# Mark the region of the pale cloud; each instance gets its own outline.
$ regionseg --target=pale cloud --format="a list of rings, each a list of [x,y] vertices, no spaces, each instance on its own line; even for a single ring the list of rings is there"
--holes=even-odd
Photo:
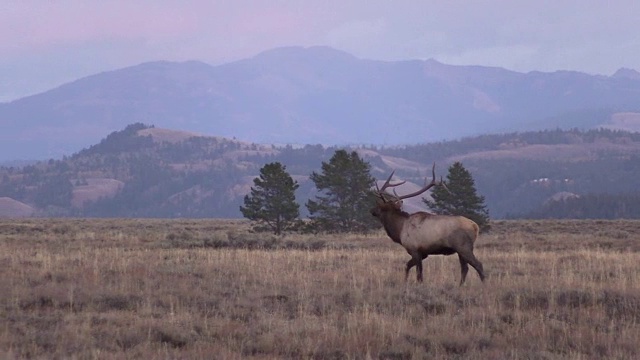
[[[356,20],[350,21],[340,24],[336,27],[328,30],[325,40],[329,45],[341,48],[363,47],[364,46],[375,47],[378,45],[377,40],[386,36],[388,31],[386,22],[382,19],[376,19],[372,20]]]
[[[149,7],[137,2],[115,2],[71,1],[49,2],[10,1],[4,5],[2,18],[9,20],[0,22],[0,44],[4,44],[1,50],[7,50],[19,53],[25,53],[62,46],[77,45],[106,41],[119,40],[124,41],[143,38],[160,40],[175,38],[198,31],[197,22],[194,14],[188,11],[179,11],[172,7]]]

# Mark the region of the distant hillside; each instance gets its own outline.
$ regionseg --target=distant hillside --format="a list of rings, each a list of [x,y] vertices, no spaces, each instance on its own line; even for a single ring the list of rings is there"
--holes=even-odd
[[[358,144],[415,144],[496,132],[539,130],[550,128],[591,128],[605,124],[612,128],[638,129],[637,123],[629,128],[628,120],[611,117],[616,113],[639,113],[640,78],[634,70],[622,69],[610,77],[564,71],[520,73],[492,67],[446,65],[433,60],[384,62],[361,59],[328,47],[290,47],[267,51],[249,59],[216,66],[194,61],[180,63],[152,62],[86,77],[43,93],[0,105],[0,160],[58,158],[95,143],[106,134],[136,122],[151,123],[161,127],[241,139],[256,143],[326,144],[333,145]]]
[[[221,137],[203,136],[193,132],[177,131],[134,124],[111,134],[98,143],[62,160],[52,160],[22,167],[0,167],[0,216],[189,217],[241,217],[238,208],[263,164],[275,161],[283,163],[289,172],[301,185],[296,195],[301,206],[316,193],[308,175],[320,169],[321,162],[329,159],[337,148],[314,145],[280,147],[254,144]],[[486,197],[486,203],[493,218],[525,216],[542,218],[546,214],[563,215],[544,209],[557,209],[553,201],[569,201],[573,199],[593,199],[612,207],[612,211],[600,210],[599,217],[629,217],[633,201],[620,205],[620,199],[640,199],[636,184],[640,174],[640,134],[601,129],[588,131],[570,130],[556,130],[471,137],[459,140],[410,146],[384,147],[369,146],[355,148],[372,166],[372,175],[382,180],[394,169],[399,179],[408,181],[398,190],[400,194],[416,190],[430,174],[431,164],[436,161],[436,174],[446,176],[448,166],[460,160],[473,175],[479,192]],[[570,217],[598,212],[580,212],[580,206],[594,207],[582,200],[565,207]],[[408,212],[425,208],[418,198],[404,204]]]

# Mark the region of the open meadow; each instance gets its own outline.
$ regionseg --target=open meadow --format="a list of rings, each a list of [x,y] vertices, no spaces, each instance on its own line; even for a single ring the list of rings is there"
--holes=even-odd
[[[199,220],[75,219],[0,220],[0,358],[157,359],[259,359],[284,358],[343,359],[429,359],[433,358],[496,359],[627,359],[640,358],[640,221],[495,221],[491,232],[478,237],[475,254],[484,265],[488,280],[482,284],[472,268],[464,286],[458,287],[460,272],[457,256],[433,256],[424,261],[425,283],[416,283],[414,268],[405,284],[404,266],[409,257],[403,248],[386,237],[382,230],[370,235],[288,235],[282,238],[250,232],[245,221]]]

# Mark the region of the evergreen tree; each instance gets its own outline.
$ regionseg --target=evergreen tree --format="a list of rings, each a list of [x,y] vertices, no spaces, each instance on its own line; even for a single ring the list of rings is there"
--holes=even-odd
[[[469,218],[477,223],[482,231],[486,231],[490,228],[488,211],[484,203],[484,197],[477,194],[475,187],[475,183],[469,171],[465,169],[461,162],[455,162],[449,169],[445,183],[446,187],[439,186],[434,188],[431,193],[433,200],[423,199],[424,202],[434,211],[439,214],[452,215],[460,215]]]
[[[295,224],[299,214],[299,206],[295,201],[295,190],[300,186],[286,171],[286,167],[277,162],[267,164],[260,169],[260,176],[254,179],[254,187],[251,188],[251,193],[244,198],[244,206],[240,206],[240,210],[245,218],[258,222],[278,235],[289,229]]]
[[[328,163],[322,162],[321,173],[313,172],[310,177],[320,193],[315,200],[309,200],[306,205],[312,218],[311,227],[315,231],[338,232],[361,232],[376,227],[378,224],[369,212],[375,201],[371,189],[375,180],[370,174],[370,164],[360,158],[355,151],[349,153],[344,150],[337,150]]]
[[[64,208],[70,206],[72,197],[73,187],[72,183],[66,175],[62,174],[58,174],[53,176],[48,177],[36,191],[34,200],[35,204],[41,207],[51,206]]]

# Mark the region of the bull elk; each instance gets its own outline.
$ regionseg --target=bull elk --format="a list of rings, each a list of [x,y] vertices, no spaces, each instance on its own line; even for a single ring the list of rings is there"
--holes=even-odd
[[[376,195],[379,199],[371,212],[382,224],[388,236],[395,242],[403,246],[412,258],[406,263],[405,274],[405,281],[407,280],[410,269],[416,265],[418,283],[423,281],[423,273],[422,261],[430,255],[445,255],[458,254],[461,270],[460,287],[465,281],[469,264],[476,270],[481,280],[485,278],[482,264],[473,254],[474,244],[479,232],[479,226],[473,221],[462,216],[442,215],[436,215],[421,211],[411,214],[402,210],[402,200],[420,195],[434,186],[439,184],[445,186],[441,179],[438,184],[435,175],[435,162],[432,169],[432,181],[416,192],[400,196],[394,190],[392,195],[384,191],[388,188],[394,188],[405,183],[405,181],[393,184],[390,183],[394,173],[393,171],[381,188],[377,188]]]

